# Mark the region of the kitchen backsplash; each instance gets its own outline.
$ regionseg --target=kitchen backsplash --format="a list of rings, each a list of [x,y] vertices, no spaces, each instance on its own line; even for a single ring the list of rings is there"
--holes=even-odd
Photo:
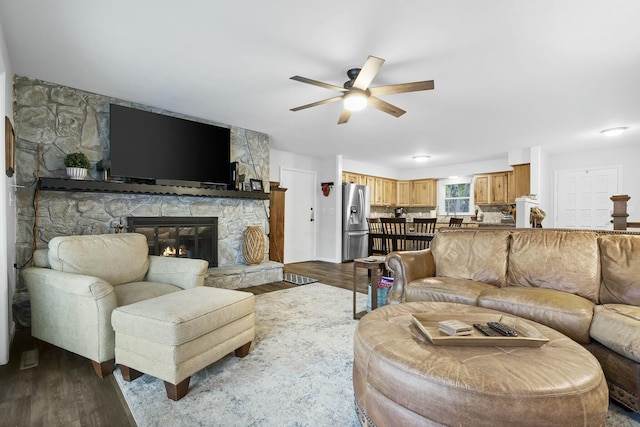
[[[505,205],[485,205],[478,208],[478,222],[493,224],[500,224],[505,215],[501,212]],[[408,207],[403,209],[408,222],[412,222],[414,218],[428,218],[437,216],[439,222],[448,222],[451,216],[444,215],[434,215],[436,208],[426,207]],[[391,207],[371,206],[370,217],[395,217],[395,208]],[[457,215],[465,218],[465,222],[471,221],[471,216],[467,215]]]

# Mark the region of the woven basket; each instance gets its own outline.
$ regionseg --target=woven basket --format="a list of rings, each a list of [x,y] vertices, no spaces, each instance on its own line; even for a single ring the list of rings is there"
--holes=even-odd
[[[244,261],[248,264],[259,264],[263,261],[265,248],[264,234],[261,226],[248,226],[244,233],[242,248],[242,253]]]

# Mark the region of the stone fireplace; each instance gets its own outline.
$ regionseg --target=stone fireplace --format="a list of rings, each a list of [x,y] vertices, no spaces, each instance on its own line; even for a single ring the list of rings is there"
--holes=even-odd
[[[147,239],[150,255],[179,257],[203,259],[209,261],[209,267],[218,267],[218,217],[127,217],[127,231],[143,234]]]
[[[211,253],[210,268],[206,280],[207,285],[233,289],[282,280],[282,266],[266,261],[256,267],[244,264],[242,256],[242,236],[248,225],[260,225],[268,233],[268,200],[162,191],[112,191],[102,188],[60,192],[53,188],[38,188],[38,182],[46,178],[57,179],[67,178],[63,161],[65,154],[80,151],[88,155],[91,165],[85,185],[101,184],[102,174],[96,168],[96,164],[110,155],[109,104],[114,103],[217,125],[221,124],[133,103],[52,83],[19,76],[14,76],[14,126],[16,133],[16,154],[18,167],[16,171],[17,197],[16,262],[20,269],[29,265],[34,249],[47,247],[49,241],[55,236],[112,233],[120,231],[130,218],[163,218],[191,217],[193,221],[205,217],[217,218],[217,226],[211,229],[217,233],[215,246],[209,239],[206,227],[198,231],[198,239],[190,241],[185,235],[179,242],[193,243]],[[238,162],[238,172],[252,179],[269,179],[269,135],[263,133],[231,126],[231,160]],[[15,302],[28,304],[28,293],[18,274]],[[268,251],[268,239],[266,239],[265,259]],[[113,186],[128,185],[114,182]]]

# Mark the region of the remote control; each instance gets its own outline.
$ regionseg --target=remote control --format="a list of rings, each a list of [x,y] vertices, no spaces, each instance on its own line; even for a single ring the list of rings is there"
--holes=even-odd
[[[518,336],[517,332],[514,330],[501,323],[497,322],[488,322],[487,325],[491,328],[497,331],[503,335],[505,336],[509,336],[514,337]]]
[[[492,336],[493,337],[497,336],[501,336],[503,335],[485,325],[477,323],[476,323],[472,325],[484,334],[488,336]]]

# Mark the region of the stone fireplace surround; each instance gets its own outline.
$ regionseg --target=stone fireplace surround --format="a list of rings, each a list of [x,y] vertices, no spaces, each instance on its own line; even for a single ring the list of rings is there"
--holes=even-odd
[[[35,79],[14,75],[14,126],[16,133],[17,220],[16,255],[19,269],[28,266],[34,247],[45,248],[52,237],[64,235],[113,233],[122,228],[128,216],[160,217],[183,216],[201,217],[212,216],[218,217],[218,268],[211,268],[205,281],[208,286],[235,288],[282,280],[282,264],[267,261],[257,266],[248,266],[243,263],[241,251],[243,231],[250,225],[260,225],[268,233],[268,200],[152,194],[130,194],[103,192],[36,191],[38,177],[67,178],[63,161],[65,154],[80,151],[86,153],[91,162],[88,179],[99,180],[100,174],[95,167],[97,162],[109,156],[109,104],[114,103],[203,122],[207,121]],[[231,126],[231,130],[231,160],[239,163],[238,173],[250,178],[269,180],[269,135]],[[16,302],[23,306],[28,298],[25,286],[18,278]],[[265,235],[265,260],[268,259],[268,240]]]

